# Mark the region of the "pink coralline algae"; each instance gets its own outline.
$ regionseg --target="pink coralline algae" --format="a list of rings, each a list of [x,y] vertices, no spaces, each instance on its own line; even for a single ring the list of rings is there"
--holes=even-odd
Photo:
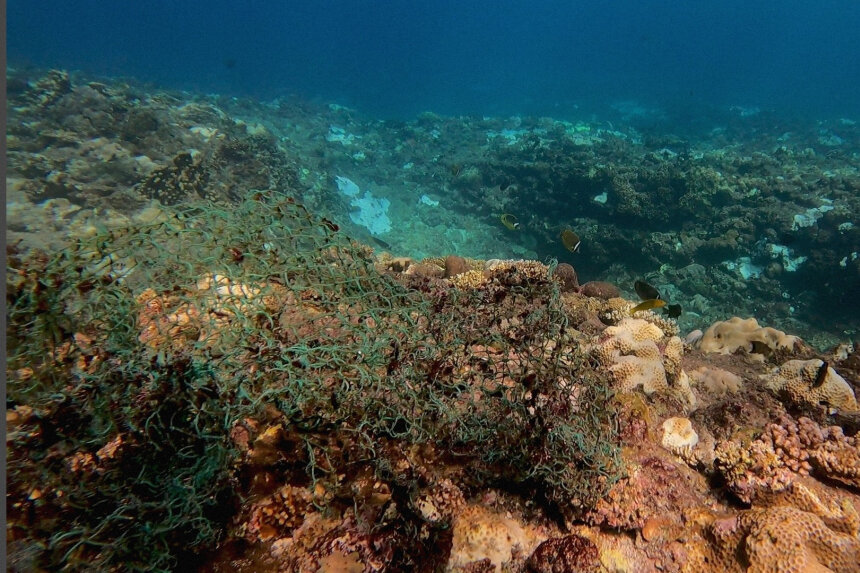
[[[782,491],[788,487],[798,475],[812,475],[838,481],[856,487],[860,486],[860,453],[856,437],[846,437],[838,426],[822,428],[811,419],[802,417],[797,422],[786,416],[777,424],[769,424],[762,435],[747,445],[737,441],[730,440],[720,443],[716,449],[715,467],[725,478],[729,488],[744,502],[750,503],[761,493]]]

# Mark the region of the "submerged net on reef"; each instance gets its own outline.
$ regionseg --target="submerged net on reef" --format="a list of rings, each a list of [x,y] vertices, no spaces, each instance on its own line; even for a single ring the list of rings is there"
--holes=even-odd
[[[434,540],[418,539],[420,512],[413,509],[420,476],[397,470],[397,455],[412,445],[431,445],[439,461],[469,467],[473,487],[508,486],[568,514],[590,507],[619,478],[620,466],[608,386],[571,339],[556,283],[511,268],[495,283],[469,291],[419,280],[407,286],[375,269],[370,250],[353,242],[286,196],[257,192],[235,206],[206,203],[166,209],[144,226],[99,231],[61,253],[10,254],[7,259],[8,406],[14,408],[8,445],[10,543],[18,558],[42,567],[168,569],[194,562],[223,538],[249,490],[249,475],[260,468],[242,458],[233,433],[241,422],[256,419],[281,432],[280,448],[268,463],[284,483],[312,487],[319,482],[335,494],[316,501],[318,506],[360,506],[368,501],[342,484],[368,468],[393,491],[398,517],[373,529],[397,548],[380,549],[380,554],[404,567]]]

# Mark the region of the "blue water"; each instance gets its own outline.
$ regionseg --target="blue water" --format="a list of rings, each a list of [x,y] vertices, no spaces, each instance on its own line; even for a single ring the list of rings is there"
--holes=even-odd
[[[630,101],[663,109],[694,109],[735,105],[798,112],[807,116],[848,116],[860,113],[860,3],[855,0],[727,0],[719,2],[620,0],[611,2],[462,0],[402,1],[336,1],[150,0],[143,2],[88,0],[8,0],[8,65],[68,68],[112,76],[123,75],[175,88],[266,98],[293,95],[340,103],[381,117],[408,118],[427,110],[448,114],[575,116],[613,102]]]

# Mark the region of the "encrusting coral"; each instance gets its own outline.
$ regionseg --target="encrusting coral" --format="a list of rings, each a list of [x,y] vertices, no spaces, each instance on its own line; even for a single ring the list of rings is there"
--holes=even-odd
[[[820,406],[824,406],[845,412],[856,412],[858,407],[855,395],[850,385],[831,367],[819,358],[810,360],[789,360],[763,377],[768,388],[796,406],[816,409]]]
[[[689,558],[682,569],[683,573],[694,573],[707,570],[731,573],[767,573],[771,572],[798,573],[816,572],[847,573],[855,572],[860,561],[860,538],[857,533],[860,522],[856,508],[850,502],[833,497],[815,487],[796,483],[780,495],[769,498],[763,505],[729,516],[710,516],[705,518],[705,540],[697,539],[690,545]]]

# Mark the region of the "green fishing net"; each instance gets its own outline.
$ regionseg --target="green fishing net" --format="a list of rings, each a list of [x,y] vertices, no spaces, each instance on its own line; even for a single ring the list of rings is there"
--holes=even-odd
[[[509,266],[480,288],[460,290],[442,281],[380,272],[369,249],[353,241],[285,195],[256,192],[235,205],[204,203],[166,208],[130,228],[97,229],[62,252],[7,256],[8,405],[17,415],[8,444],[10,544],[41,567],[165,570],[189,563],[223,539],[231,519],[241,511],[248,469],[232,433],[241,420],[263,420],[293,437],[271,463],[286,476],[304,475],[305,484],[352,476],[366,467],[408,493],[418,487],[393,469],[392,453],[420,443],[433,446],[437,461],[468,467],[475,488],[499,485],[517,488],[540,502],[574,513],[592,505],[619,477],[620,467],[608,385],[589,363],[567,323],[556,283]],[[401,507],[404,520],[420,518]]]

